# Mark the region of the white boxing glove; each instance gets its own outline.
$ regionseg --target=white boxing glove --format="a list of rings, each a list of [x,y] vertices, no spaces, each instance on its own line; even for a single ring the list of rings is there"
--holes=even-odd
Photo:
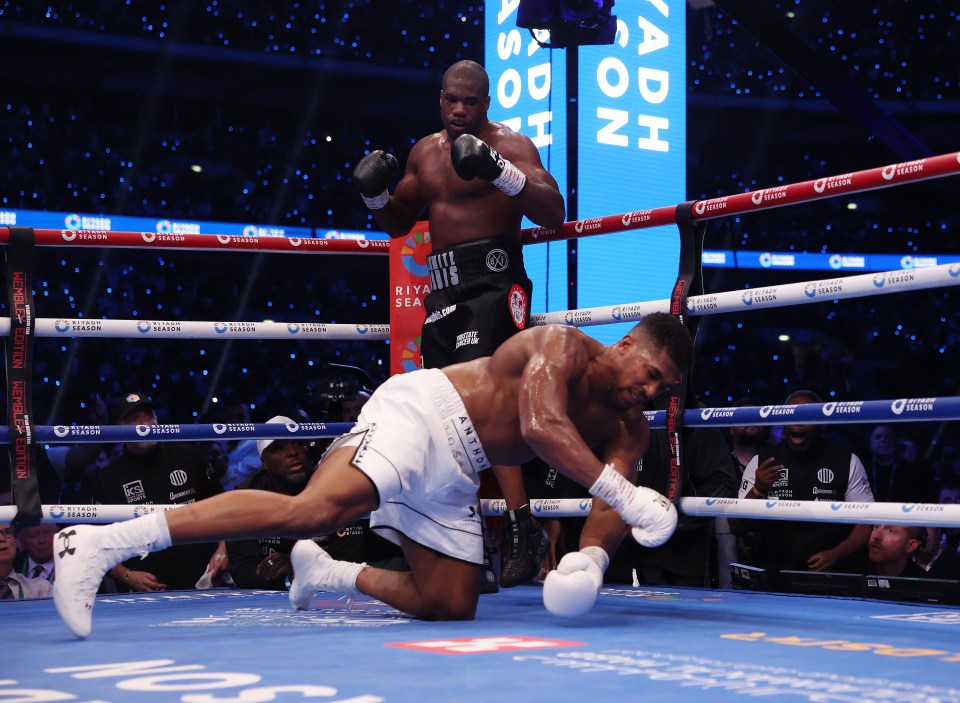
[[[601,547],[587,547],[580,551],[568,553],[561,560],[556,569],[547,574],[543,587],[543,599],[546,609],[552,614],[565,617],[575,617],[585,614],[593,607],[603,582],[603,575],[609,563],[609,556]]]
[[[632,534],[635,540],[644,547],[657,547],[667,542],[675,530],[678,518],[675,506],[665,497],[649,488],[635,486],[615,469],[614,464],[606,464],[598,480],[589,489],[590,494],[600,498],[614,509],[632,529]]]

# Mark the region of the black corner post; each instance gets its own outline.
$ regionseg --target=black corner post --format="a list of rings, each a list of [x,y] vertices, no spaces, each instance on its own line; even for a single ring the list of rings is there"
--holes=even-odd
[[[10,431],[9,451],[11,470],[11,484],[17,512],[14,521],[15,526],[33,526],[41,522],[42,512],[34,455],[34,440],[32,398],[33,352],[35,313],[33,298],[33,261],[35,238],[32,227],[11,227],[7,255],[7,291],[10,314],[10,332],[5,344],[8,420]]]
[[[679,230],[680,244],[678,275],[671,294],[670,313],[676,317],[686,326],[695,343],[700,318],[690,316],[687,307],[687,297],[703,295],[702,264],[703,243],[707,222],[695,222],[693,218],[693,206],[695,201],[688,201],[678,205],[676,209],[676,222]],[[667,429],[671,454],[667,496],[674,504],[679,500],[684,482],[686,468],[684,464],[682,435],[684,411],[688,405],[696,406],[696,399],[690,380],[693,368],[691,363],[691,368],[683,370],[680,383],[671,388],[668,398],[667,415]]]

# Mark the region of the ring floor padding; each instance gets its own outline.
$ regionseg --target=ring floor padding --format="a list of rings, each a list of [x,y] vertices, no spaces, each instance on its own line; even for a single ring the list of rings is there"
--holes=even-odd
[[[5,644],[0,663],[0,702],[54,701],[147,703],[180,701],[190,703],[318,700],[328,702],[502,703],[628,701],[809,701],[960,702],[960,608],[853,599],[678,588],[605,588],[594,610],[579,619],[555,618],[542,607],[540,586],[529,585],[482,596],[475,621],[434,623],[411,619],[370,598],[319,593],[310,611],[291,611],[286,593],[226,590],[100,596],[95,607],[93,632],[86,641],[75,640],[59,619],[51,600],[0,602],[0,626]]]

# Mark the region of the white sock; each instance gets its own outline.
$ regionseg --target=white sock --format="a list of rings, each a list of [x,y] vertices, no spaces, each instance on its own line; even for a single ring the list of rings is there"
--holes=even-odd
[[[166,520],[163,512],[156,512],[145,516],[122,522],[113,524],[104,528],[106,532],[104,546],[133,550],[125,559],[135,555],[145,557],[148,553],[161,550],[171,546],[172,542]]]
[[[334,577],[333,581],[334,591],[341,591],[353,595],[357,595],[361,593],[357,587],[356,582],[361,571],[369,565],[362,563],[343,562],[334,560],[331,572]]]

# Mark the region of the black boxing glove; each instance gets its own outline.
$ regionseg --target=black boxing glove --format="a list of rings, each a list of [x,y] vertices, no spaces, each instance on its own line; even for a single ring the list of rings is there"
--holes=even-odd
[[[374,150],[361,159],[353,170],[353,179],[358,188],[365,203],[371,210],[380,209],[386,206],[390,197],[387,187],[399,170],[399,165],[395,157],[391,154],[382,150]]]
[[[476,177],[489,181],[500,190],[511,197],[520,193],[526,182],[526,176],[510,162],[483,141],[472,135],[464,134],[457,138],[451,146],[451,156],[454,169],[459,177],[465,180],[470,180]]]

